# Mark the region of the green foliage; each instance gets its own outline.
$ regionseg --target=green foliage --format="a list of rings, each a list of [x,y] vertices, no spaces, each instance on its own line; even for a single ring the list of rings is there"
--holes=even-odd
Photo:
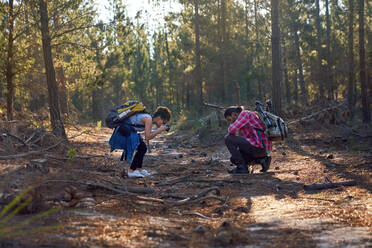
[[[29,204],[32,200],[32,198],[28,197],[24,199],[27,195],[31,188],[28,188],[15,197],[12,201],[3,208],[0,213],[0,241],[6,239],[32,233],[49,231],[53,229],[60,228],[60,225],[32,228],[26,227],[31,223],[48,215],[59,210],[61,207],[53,208],[35,215],[24,220],[18,223],[14,223],[13,217],[17,214]]]
[[[199,6],[200,51],[203,95],[204,101],[226,106],[236,104],[235,80],[240,87],[241,104],[246,105],[252,104],[255,99],[263,100],[272,96],[271,83],[271,30],[270,1],[257,0],[253,1],[182,1],[183,7],[180,13],[168,13],[164,24],[155,28],[145,21],[149,18],[148,13],[139,12],[136,18],[129,18],[126,7],[121,0],[110,1],[108,22],[99,21],[93,1],[73,0],[54,1],[48,1],[53,50],[57,81],[60,87],[60,104],[65,105],[71,115],[78,117],[80,122],[102,121],[107,110],[129,99],[137,99],[142,101],[151,112],[159,105],[168,105],[177,116],[182,110],[200,115],[199,96],[199,82],[195,80],[196,66],[195,33],[195,2]],[[286,65],[291,96],[290,105],[295,101],[294,95],[301,96],[300,91],[298,67],[300,56],[307,98],[315,102],[319,93],[316,79],[317,59],[321,55],[322,67],[331,66],[338,96],[345,95],[347,79],[347,69],[348,2],[330,1],[331,39],[331,59],[318,53],[316,45],[319,38],[322,44],[321,53],[325,53],[327,46],[325,37],[326,31],[325,13],[321,12],[321,37],[317,37],[314,21],[314,1],[289,1],[280,1],[280,17],[281,45],[287,52]],[[38,23],[37,6],[31,1],[15,1],[16,5],[22,3],[22,7],[15,23],[14,62],[15,103],[21,109],[36,112],[48,109],[48,92],[46,86],[40,33],[36,25],[28,25],[32,23]],[[0,4],[0,48],[2,54],[7,55],[7,2],[3,0]],[[371,17],[371,5],[367,0],[366,11],[366,49],[368,66],[372,66]],[[2,56],[0,60],[2,96],[6,95],[5,81],[6,56]],[[294,47],[294,25],[296,25],[299,42],[299,55]],[[357,48],[357,34],[353,45]],[[357,14],[355,10],[355,22]]]
[[[97,123],[96,130],[99,131],[101,130],[102,125],[102,121],[97,121]]]
[[[74,147],[70,147],[70,148],[67,155],[68,155],[68,158],[70,162],[77,154],[76,148]]]

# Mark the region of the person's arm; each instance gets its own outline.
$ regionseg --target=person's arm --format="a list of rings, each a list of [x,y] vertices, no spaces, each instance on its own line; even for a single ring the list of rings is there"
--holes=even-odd
[[[158,135],[160,133],[164,131],[168,128],[166,125],[163,125],[157,129],[153,131],[152,130],[152,120],[153,119],[144,117],[142,120],[142,121],[145,125],[145,140],[148,141],[152,139]]]
[[[235,135],[235,133],[248,123],[249,119],[247,117],[247,113],[249,113],[245,111],[241,113],[235,121],[231,124],[230,125],[228,129],[228,133],[231,134]]]

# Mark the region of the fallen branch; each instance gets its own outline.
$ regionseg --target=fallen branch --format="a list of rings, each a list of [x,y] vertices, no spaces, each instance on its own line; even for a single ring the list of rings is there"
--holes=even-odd
[[[187,198],[186,199],[171,203],[169,203],[169,205],[174,206],[179,206],[183,205],[196,203],[204,201],[208,199],[214,199],[224,203],[225,201],[226,203],[226,199],[224,199],[220,197],[213,195],[208,195],[197,199]]]
[[[190,175],[183,176],[178,178],[165,181],[156,182],[154,183],[159,185],[158,186],[172,185],[182,182],[186,181],[195,175],[193,174],[188,174]]]
[[[73,156],[72,159],[65,157],[62,158],[53,156],[51,155],[46,155],[46,157],[51,158],[57,160],[61,160],[65,161],[75,159],[84,159],[86,160],[94,158],[102,158],[100,157],[104,158],[107,156],[103,155],[98,155],[82,156]]]
[[[13,134],[9,133],[7,133],[7,135],[16,139],[21,142],[25,147],[26,145],[25,141],[21,138]]]
[[[321,184],[318,184],[304,185],[304,190],[308,190],[306,191],[313,190],[320,190],[332,188],[336,188],[342,186],[353,186],[357,185],[356,181],[348,181],[344,182],[328,183]]]
[[[43,152],[44,151],[33,151],[25,153],[11,155],[5,156],[0,156],[0,160],[15,159],[25,157],[36,154],[39,154]]]
[[[204,219],[210,220],[211,218],[204,215],[200,213],[196,212],[187,212],[185,213],[180,214],[183,215],[194,215],[200,217]]]
[[[129,195],[137,193],[150,194],[154,192],[155,192],[155,190],[151,188],[131,187],[125,186],[125,188],[117,188],[115,185],[114,187],[106,185],[100,183],[85,181],[74,181],[70,180],[54,179],[49,179],[37,185],[39,186],[43,184],[49,183],[52,182],[62,182],[72,184],[81,184],[93,187],[106,189],[123,195]]]
[[[0,156],[0,160],[15,159],[25,157],[30,155],[39,154],[40,154],[53,148],[57,146],[64,141],[67,141],[64,139],[62,139],[55,144],[44,149],[43,149],[36,151],[31,151],[26,153],[16,154],[5,156]]]
[[[30,142],[32,138],[36,135],[36,132],[32,132],[34,133],[25,141],[24,140],[25,144],[29,144],[27,143]]]
[[[317,112],[307,116],[301,118],[290,122],[289,121],[287,125],[291,125],[296,123],[299,122],[305,122],[311,119],[312,119],[322,113],[331,111],[332,110],[336,109],[343,106],[345,103],[346,102],[341,102],[341,103],[335,106],[329,107],[321,110]]]
[[[220,106],[217,105],[204,102],[203,105],[208,107],[215,108],[222,110],[226,109],[226,107]]]

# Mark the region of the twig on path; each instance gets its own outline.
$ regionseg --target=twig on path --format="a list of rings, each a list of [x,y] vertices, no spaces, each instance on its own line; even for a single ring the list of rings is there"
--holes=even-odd
[[[198,203],[204,201],[208,199],[213,199],[217,200],[221,202],[225,202],[227,200],[220,197],[213,195],[209,195],[196,199],[186,198],[186,199],[171,203],[169,204],[172,206],[179,206],[189,204]]]
[[[318,184],[304,185],[304,190],[308,190],[306,191],[313,190],[320,190],[332,188],[336,188],[342,186],[356,186],[357,184],[357,182],[355,181],[348,181],[344,182],[328,183]]]
[[[51,182],[62,182],[71,184],[71,183],[87,185],[88,186],[106,189],[120,194],[127,195],[138,194],[136,193],[148,194],[153,193],[155,190],[152,188],[131,187],[121,188],[117,188],[103,184],[95,182],[85,181],[61,180],[63,179],[49,179],[39,184],[38,186]]]
[[[199,217],[205,219],[209,220],[213,218],[209,217],[208,217],[200,213],[196,212],[188,212],[184,213],[180,213],[183,215],[194,215]]]
[[[10,133],[7,133],[5,134],[16,139],[21,142],[24,146],[28,146],[27,145],[23,139],[15,135]]]
[[[189,174],[178,178],[165,181],[161,181],[157,182],[154,183],[158,185],[158,186],[173,185],[178,183],[186,181],[195,175],[193,174]]]
[[[57,157],[50,155],[46,155],[46,157],[58,160],[62,160],[65,161],[75,159],[84,159],[86,160],[94,158],[104,158],[107,156],[103,155],[97,155],[81,156],[73,156],[71,159],[66,157]]]
[[[67,141],[64,139],[62,139],[55,144],[46,148],[42,148],[41,150],[36,151],[32,151],[25,153],[11,155],[5,156],[0,156],[0,160],[13,159],[20,158],[35,154],[39,154],[49,150],[56,147],[57,146],[64,141]]]
[[[67,138],[69,140],[73,139],[87,133],[87,131],[85,130],[77,134]]]

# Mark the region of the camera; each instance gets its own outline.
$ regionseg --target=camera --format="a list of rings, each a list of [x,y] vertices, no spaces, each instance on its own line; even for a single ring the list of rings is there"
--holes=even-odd
[[[167,127],[168,128],[164,131],[169,132],[170,130],[170,124],[166,123],[168,124],[165,124]]]

